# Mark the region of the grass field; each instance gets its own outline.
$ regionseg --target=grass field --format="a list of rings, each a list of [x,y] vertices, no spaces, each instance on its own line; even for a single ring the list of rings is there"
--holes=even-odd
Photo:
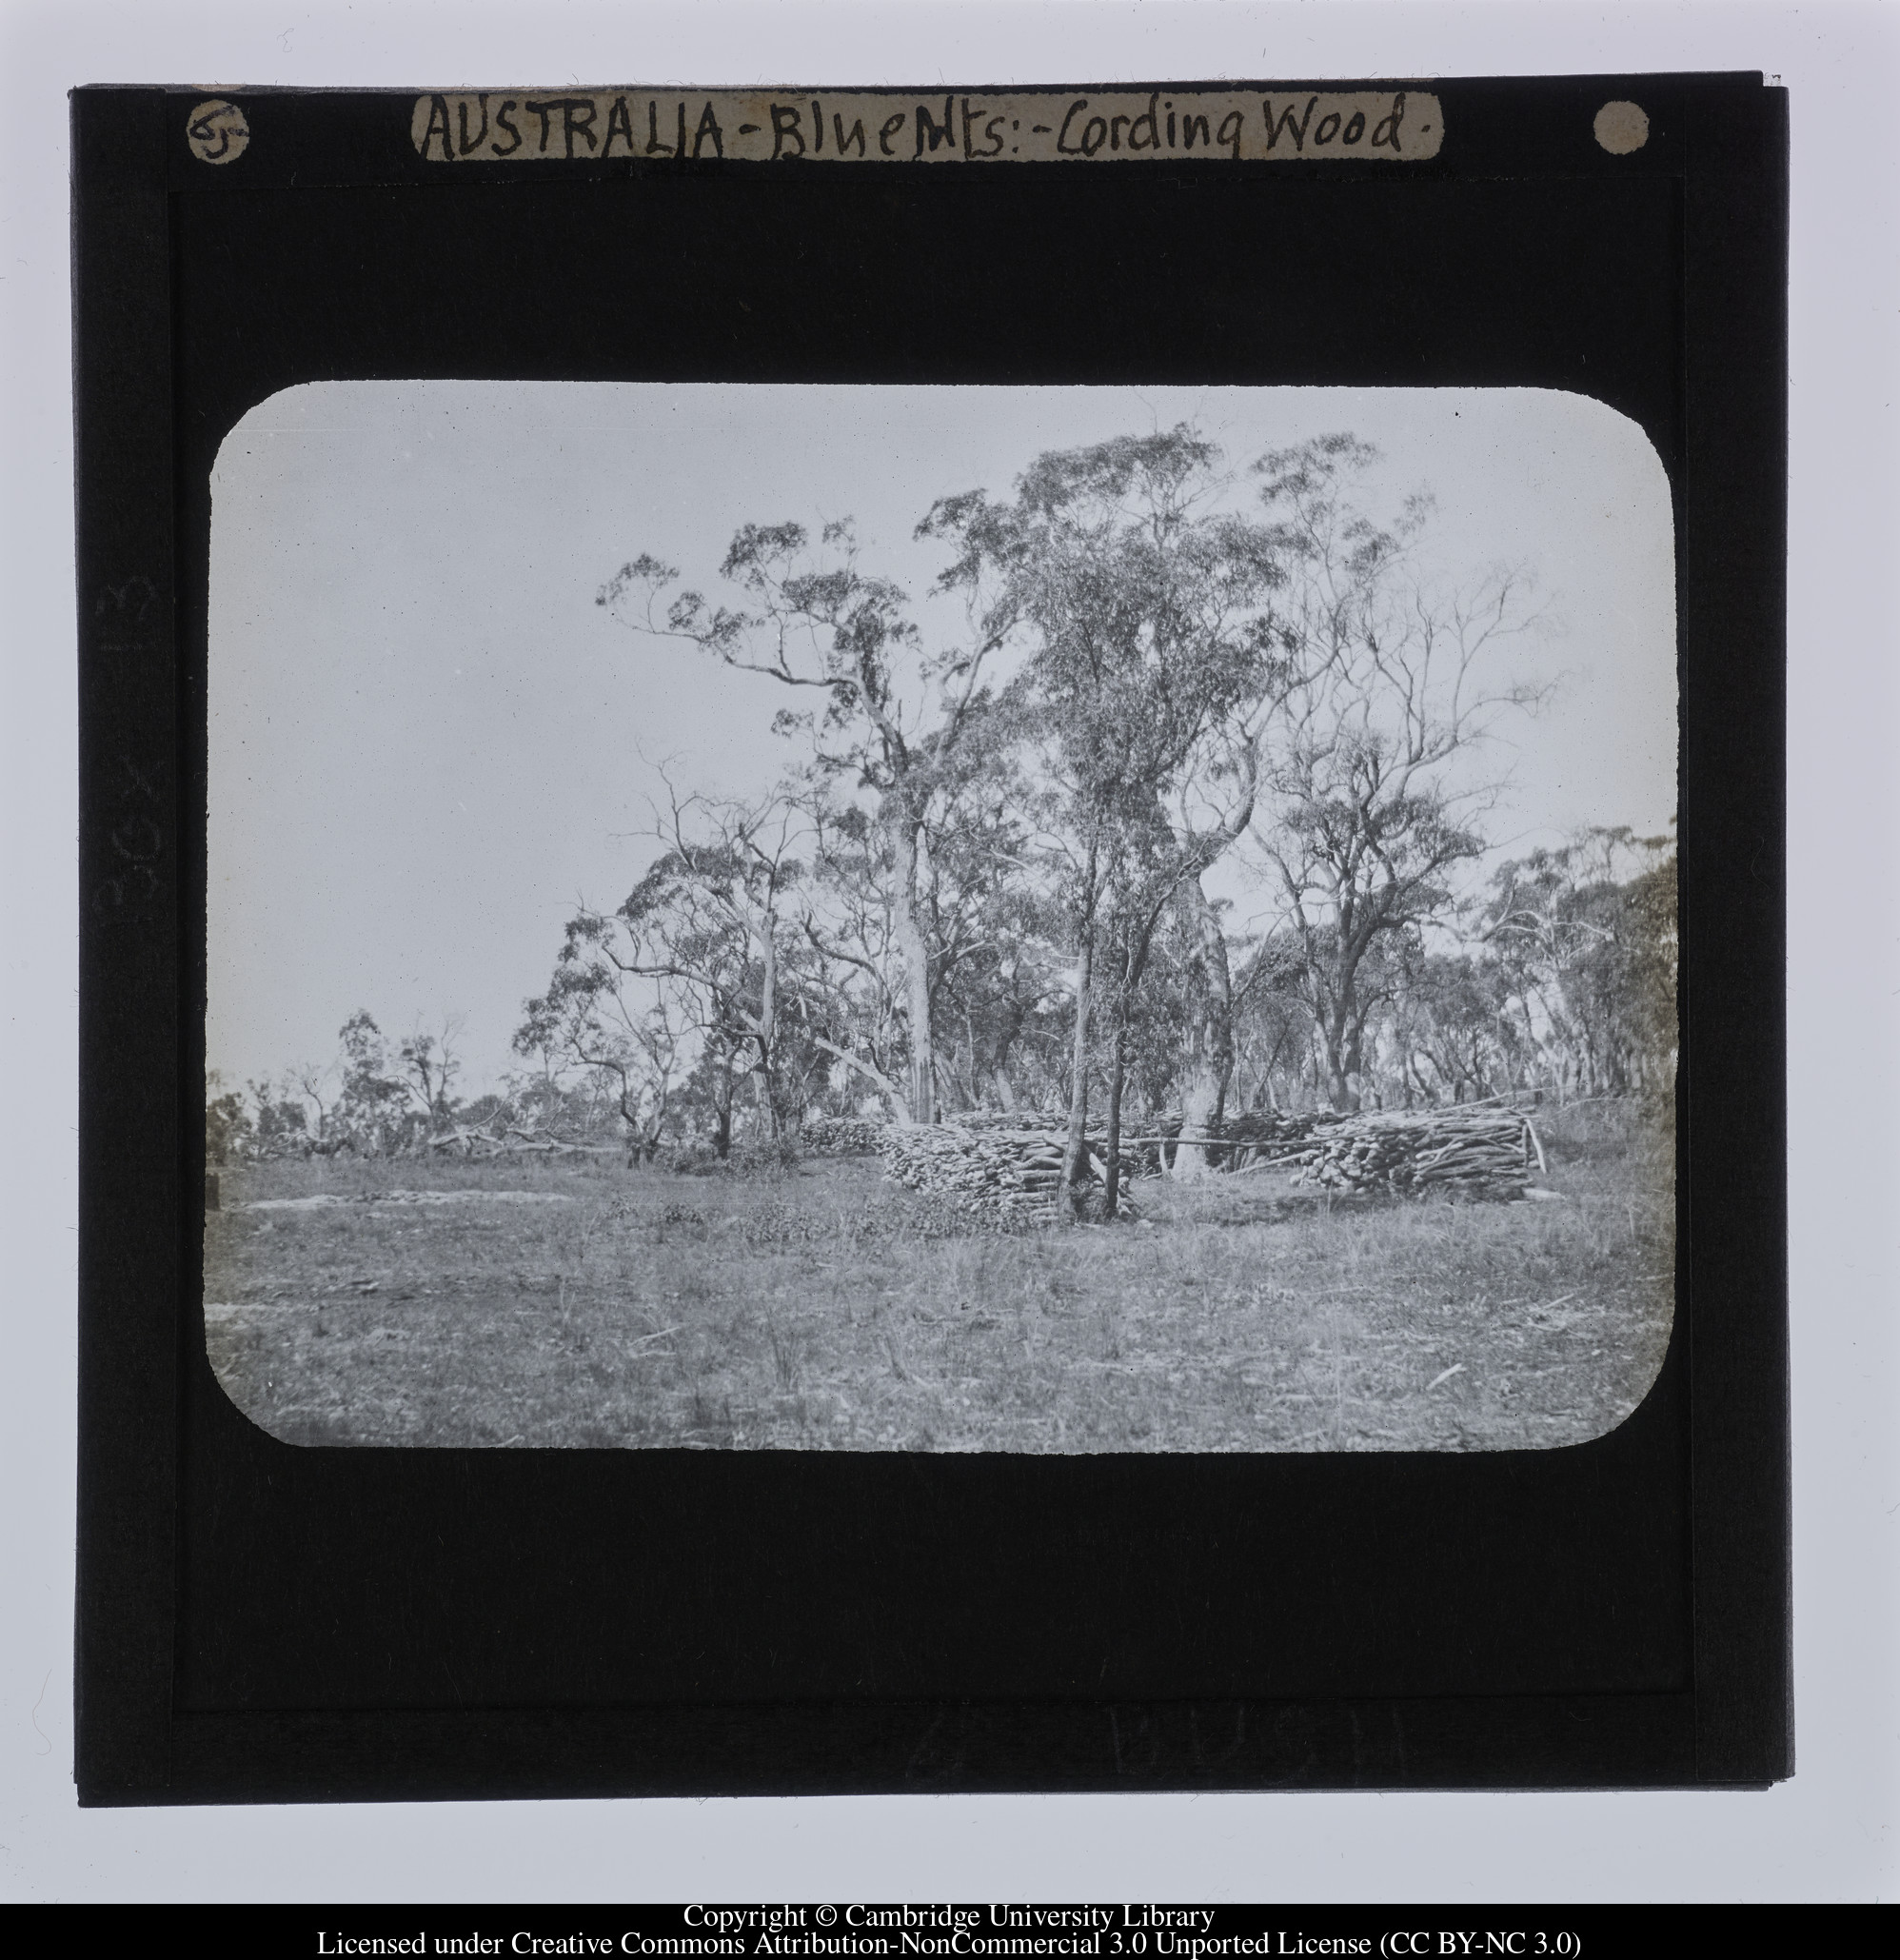
[[[1303,1451],[1553,1447],[1604,1434],[1637,1405],[1659,1369],[1672,1316],[1672,1202],[1641,1142],[1590,1137],[1553,1154],[1549,1182],[1563,1201],[1460,1206],[1322,1199],[1258,1177],[1136,1186],[1139,1221],[1001,1235],[952,1230],[940,1213],[883,1182],[872,1159],[821,1159],[763,1175],[703,1177],[659,1171],[388,1162],[282,1162],[224,1173],[224,1208],[206,1218],[207,1339],[213,1369],[239,1408],[290,1443],[1007,1451]]]

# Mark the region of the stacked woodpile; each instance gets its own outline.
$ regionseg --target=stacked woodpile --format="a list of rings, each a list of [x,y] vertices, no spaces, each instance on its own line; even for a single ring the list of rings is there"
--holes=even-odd
[[[1215,1133],[1187,1139],[1213,1145],[1216,1167],[1232,1174],[1277,1167],[1293,1169],[1296,1181],[1341,1192],[1381,1192],[1395,1196],[1520,1199],[1543,1151],[1524,1113],[1502,1106],[1469,1106],[1351,1115],[1248,1113],[1229,1119]],[[934,1126],[868,1125],[889,1178],[910,1190],[938,1197],[966,1217],[986,1221],[1052,1222],[1063,1215],[1060,1187],[1067,1122],[1057,1114],[962,1112]],[[1158,1147],[1181,1141],[1181,1119],[1145,1119],[1123,1138],[1124,1172],[1136,1176],[1144,1160],[1157,1169]],[[1103,1172],[1105,1135],[1091,1127],[1083,1184],[1099,1185]]]
[[[1288,1152],[1302,1148],[1321,1128],[1337,1120],[1330,1112],[1293,1114],[1259,1110],[1228,1117],[1217,1128],[1226,1147],[1213,1156],[1217,1166],[1234,1171],[1288,1160]],[[1178,1120],[1172,1128],[1177,1136],[1180,1127]]]
[[[509,1125],[498,1131],[461,1128],[433,1135],[420,1147],[427,1151],[451,1150],[472,1158],[512,1158],[519,1155],[579,1156],[624,1156],[625,1144],[584,1144],[557,1138],[544,1133]]]
[[[1304,1141],[1273,1155],[1270,1160],[1296,1166],[1296,1180],[1337,1191],[1385,1191],[1394,1195],[1503,1199],[1521,1199],[1528,1186],[1533,1160],[1542,1166],[1542,1150],[1527,1117],[1510,1108],[1467,1106],[1425,1110],[1377,1112],[1320,1119]]]
[[[835,1116],[820,1113],[805,1117],[799,1135],[800,1147],[805,1154],[838,1156],[874,1153],[880,1150],[884,1132],[891,1126],[881,1119]]]
[[[879,1137],[885,1175],[907,1189],[943,1198],[959,1212],[973,1218],[1011,1223],[1054,1221],[1059,1216],[1066,1125],[1059,1119],[1014,1113],[965,1113],[934,1126],[886,1126]],[[1100,1151],[1099,1139],[1090,1138],[1095,1153]]]
[[[1336,1119],[1330,1112],[1289,1114],[1272,1111],[1254,1111],[1229,1116],[1194,1134],[1185,1136],[1182,1113],[1136,1114],[1125,1123],[1120,1140],[1122,1162],[1131,1174],[1164,1175],[1163,1154],[1171,1164],[1178,1160],[1181,1142],[1205,1147],[1214,1169],[1231,1171],[1279,1160],[1285,1149],[1305,1141],[1317,1127]],[[1090,1132],[1098,1148],[1106,1140]]]

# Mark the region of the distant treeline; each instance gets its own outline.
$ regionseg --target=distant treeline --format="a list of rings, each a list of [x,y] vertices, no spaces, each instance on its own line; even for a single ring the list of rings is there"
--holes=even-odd
[[[1502,867],[1474,916],[1474,940],[1457,951],[1426,953],[1401,939],[1377,975],[1377,999],[1359,1043],[1364,1106],[1411,1108],[1531,1090],[1560,1100],[1626,1095],[1665,1096],[1672,1085],[1675,1049],[1675,860],[1672,848],[1616,830]],[[368,1157],[426,1153],[483,1139],[504,1147],[557,1142],[604,1149],[622,1144],[642,1160],[678,1154],[714,1156],[761,1126],[739,1112],[716,1056],[670,1079],[646,1076],[624,1104],[614,1071],[539,1069],[516,1073],[498,1091],[465,1099],[456,1094],[455,1027],[390,1044],[366,1011],[346,1022],[332,1061],[233,1088],[212,1078],[206,1109],[210,1162],[340,1153]],[[1297,992],[1283,986],[1295,949],[1285,939],[1262,942],[1237,963],[1235,1067],[1227,1112],[1329,1108],[1322,1046]],[[1060,989],[1046,1012],[1017,1032],[1011,1091],[1021,1108],[1059,1108],[1066,1081]],[[856,1113],[867,1099],[834,1093],[822,1051],[808,1055],[793,1128],[811,1113]],[[944,1112],[1004,1104],[968,1094],[981,1062],[973,1020],[944,1057],[953,1092]],[[1168,1076],[1145,1073],[1141,1109],[1178,1109]],[[1165,1001],[1150,1035],[1168,1026]]]

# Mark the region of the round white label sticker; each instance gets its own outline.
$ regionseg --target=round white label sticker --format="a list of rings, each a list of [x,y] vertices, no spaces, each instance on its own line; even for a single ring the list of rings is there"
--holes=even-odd
[[[250,131],[242,109],[222,99],[203,102],[191,110],[187,125],[187,137],[194,155],[206,163],[224,164],[235,160],[247,146]]]

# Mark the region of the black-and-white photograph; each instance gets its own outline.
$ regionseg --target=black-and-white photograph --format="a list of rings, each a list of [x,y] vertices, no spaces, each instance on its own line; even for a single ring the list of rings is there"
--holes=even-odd
[[[1637,1407],[1661,1368],[1675,1299],[1676,624],[1670,484],[1640,428],[1595,400],[1548,389],[826,386],[437,382],[311,383],[264,401],[225,440],[211,487],[205,1319],[211,1365],[239,1409],[291,1444],[1054,1453],[1556,1449],[1608,1434]]]

